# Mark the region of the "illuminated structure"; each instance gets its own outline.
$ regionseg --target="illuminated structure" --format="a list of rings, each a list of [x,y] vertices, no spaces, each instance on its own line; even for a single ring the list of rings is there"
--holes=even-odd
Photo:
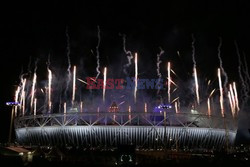
[[[182,113],[168,112],[161,113],[153,112],[138,112],[132,111],[130,118],[128,112],[117,112],[115,119],[112,112],[91,112],[59,114],[54,114],[18,117],[15,119],[15,129],[18,143],[25,145],[71,145],[95,148],[114,148],[122,144],[134,144],[139,149],[146,148],[150,149],[171,148],[208,148],[220,149],[231,146],[234,144],[236,133],[236,129],[233,123],[233,118],[209,116],[204,114],[192,114],[189,112],[180,112]],[[156,117],[159,119],[152,119]]]

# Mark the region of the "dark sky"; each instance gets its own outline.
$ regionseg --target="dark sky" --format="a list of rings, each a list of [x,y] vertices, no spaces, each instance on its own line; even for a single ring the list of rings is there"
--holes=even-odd
[[[191,47],[192,40],[191,35],[195,36],[196,57],[198,66],[205,75],[212,75],[219,64],[217,57],[217,49],[219,42],[219,37],[223,39],[222,52],[222,57],[225,69],[233,80],[238,80],[237,67],[237,58],[234,43],[235,40],[239,45],[241,52],[245,52],[247,59],[249,60],[250,51],[249,46],[250,28],[249,24],[250,16],[250,8],[247,0],[227,1],[229,0],[221,1],[202,0],[197,2],[191,1],[170,0],[160,1],[140,1],[132,2],[123,0],[109,1],[111,0],[99,1],[73,1],[63,2],[59,0],[48,2],[41,1],[39,2],[11,2],[0,5],[0,31],[1,80],[0,91],[0,125],[1,141],[5,140],[8,132],[10,108],[5,106],[5,102],[13,99],[15,85],[19,83],[19,75],[23,68],[23,72],[27,72],[29,61],[31,60],[31,70],[34,71],[34,62],[38,57],[40,67],[45,69],[49,53],[51,54],[51,66],[63,67],[67,65],[67,41],[65,33],[67,27],[70,38],[71,53],[70,55],[72,64],[78,64],[80,59],[84,59],[86,68],[94,70],[96,65],[95,57],[91,54],[91,50],[95,50],[97,42],[97,26],[100,26],[101,32],[100,59],[101,58],[101,67],[114,63],[119,59],[123,52],[122,47],[122,37],[118,34],[126,34],[127,38],[127,48],[134,52],[137,51],[143,58],[147,62],[156,62],[156,55],[159,51],[159,47],[163,48],[166,52],[166,60],[176,61],[177,65],[181,60],[185,67],[191,71],[192,66]],[[177,50],[181,52],[182,60],[176,59]],[[145,65],[153,68],[153,65]]]

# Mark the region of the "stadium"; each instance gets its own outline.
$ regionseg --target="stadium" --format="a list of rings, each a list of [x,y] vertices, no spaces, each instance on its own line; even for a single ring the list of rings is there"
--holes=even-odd
[[[162,149],[166,148],[171,149],[175,148],[190,149],[221,149],[233,146],[235,141],[237,126],[234,118],[230,117],[221,117],[204,114],[185,112],[176,113],[163,108],[160,112],[136,112],[132,111],[120,112],[77,112],[77,108],[68,112],[59,114],[48,114],[34,115],[19,117],[15,118],[15,130],[18,144],[27,145],[54,146],[81,146],[87,148],[98,148],[109,149],[116,148],[120,145],[133,145],[138,149]]]
[[[73,73],[69,70],[68,77],[56,77],[52,74],[57,72],[48,69],[48,80],[43,84],[43,88],[38,88],[37,76],[35,72],[32,78],[21,78],[21,83],[16,90],[15,101],[18,105],[12,107],[15,114],[15,125],[16,139],[19,144],[24,145],[57,146],[80,146],[86,148],[95,148],[112,149],[124,145],[132,145],[137,149],[151,149],[155,150],[164,149],[213,149],[217,150],[226,149],[234,145],[237,128],[237,117],[240,110],[236,86],[235,82],[229,84],[227,89],[222,86],[221,71],[218,67],[218,82],[209,83],[211,80],[202,81],[198,79],[196,67],[193,68],[192,89],[182,82],[181,85],[175,84],[176,74],[171,68],[171,62],[167,63],[167,83],[161,86],[164,89],[152,90],[150,95],[145,89],[140,90],[142,78],[138,79],[138,67],[137,54],[135,54],[134,61],[135,67],[134,71],[135,76],[131,81],[132,85],[131,89],[112,90],[108,89],[109,81],[113,80],[108,78],[107,67],[104,67],[103,76],[103,80],[97,80],[98,76],[90,79],[100,85],[100,89],[94,90],[86,90],[89,84],[85,81],[77,78],[77,74],[76,66],[73,67]],[[225,90],[228,90],[228,96],[223,95]],[[152,81],[160,81],[162,77]],[[203,88],[199,90],[199,85]]]

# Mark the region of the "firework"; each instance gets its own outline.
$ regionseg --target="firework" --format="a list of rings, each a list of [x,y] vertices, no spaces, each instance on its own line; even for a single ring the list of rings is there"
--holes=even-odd
[[[105,94],[106,86],[107,72],[107,67],[105,67],[104,70],[104,79],[103,83],[104,81],[103,86],[103,102],[105,102]]]
[[[137,88],[138,74],[138,66],[137,62],[138,64],[137,59],[137,53],[135,53],[135,83],[134,96],[134,102],[136,103],[137,92]]]
[[[48,99],[49,113],[51,110],[51,92],[52,78],[52,73],[50,69],[48,69]]]
[[[17,104],[18,100],[18,96],[20,91],[20,86],[18,86],[16,91],[15,94],[15,101]],[[15,116],[17,116],[17,106],[15,106]]]
[[[31,96],[30,106],[32,110],[33,100],[35,91],[36,81],[36,77],[37,79],[36,73],[34,73],[32,85]]]
[[[208,115],[211,116],[211,109],[210,102],[210,98],[208,96],[207,103],[208,111]]]
[[[196,67],[193,68],[193,72],[195,83],[195,89],[196,95],[197,103],[199,106],[200,101],[199,94],[199,87],[198,83],[197,72]]]
[[[80,105],[80,112],[83,112],[83,102],[81,100]]]
[[[168,73],[168,103],[170,103],[170,99],[171,99],[170,95],[171,83],[171,78],[170,74],[171,70],[171,65],[169,61],[168,64],[168,71],[167,69]]]
[[[36,116],[37,106],[37,98],[35,98],[34,101],[34,114],[33,112],[34,116]]]
[[[219,83],[220,97],[220,106],[222,117],[224,117],[224,106],[223,103],[224,105],[223,94],[223,90],[222,86],[221,75],[220,68],[218,68],[218,77]]]
[[[76,66],[74,66],[73,71],[73,85],[72,89],[73,87],[72,94],[72,108],[74,106],[75,96],[75,92],[76,78]]]
[[[236,83],[234,81],[233,83],[233,87],[235,98],[235,99],[237,110],[238,113],[240,109],[239,107],[238,96],[236,87]]]

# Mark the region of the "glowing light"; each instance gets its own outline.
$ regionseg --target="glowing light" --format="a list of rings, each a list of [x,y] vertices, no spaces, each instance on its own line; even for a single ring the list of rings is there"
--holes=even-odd
[[[107,72],[107,67],[105,67],[104,70],[104,79],[103,83],[104,81],[103,86],[103,102],[105,102],[105,94],[106,86]]]
[[[67,110],[66,106],[66,102],[64,102],[64,114],[66,114]]]
[[[122,102],[117,105],[119,106],[125,103],[125,101],[122,101]]]
[[[137,53],[135,53],[135,83],[134,96],[134,101],[136,104],[137,91],[137,87],[138,85],[137,86],[138,82],[137,84],[138,76],[138,66],[137,62],[138,64],[137,59]]]
[[[25,91],[22,91],[22,100],[23,98],[22,103],[22,113],[24,117],[25,111]]]
[[[233,87],[235,98],[235,99],[237,110],[238,113],[240,110],[239,106],[238,97],[236,86],[236,84],[237,83],[233,82]]]
[[[15,94],[15,103],[18,103],[18,96],[20,91],[20,87],[18,86],[16,91]],[[17,106],[15,106],[15,116],[17,116]]]
[[[223,90],[222,86],[221,75],[220,68],[218,68],[218,78],[219,82],[220,96],[220,105],[222,117],[224,117],[224,106],[223,103],[224,105],[223,96]]]
[[[231,97],[233,110],[235,112],[236,105],[235,98],[232,86],[233,85],[229,84],[229,89]]]
[[[37,98],[35,98],[34,101],[34,114],[33,112],[34,116],[36,116],[37,106]]]
[[[198,106],[200,102],[199,95],[199,85],[198,84],[197,71],[195,66],[193,69],[194,74],[195,86],[196,94],[197,102]]]
[[[211,109],[210,102],[210,98],[208,98],[207,101],[208,113],[209,116],[211,116]]]
[[[128,109],[129,114],[128,118],[130,123],[131,123],[131,106],[129,106]]]
[[[64,123],[66,120],[66,115],[67,111],[66,102],[64,102]]]
[[[80,112],[83,112],[83,102],[81,100],[80,105]]]
[[[175,103],[174,102],[179,99],[179,97],[176,97],[174,100],[173,99],[171,103]]]
[[[215,89],[213,89],[210,94],[209,97],[210,98],[213,94],[215,91]]]
[[[179,113],[178,108],[178,101],[175,101],[175,109],[176,113]]]
[[[31,99],[30,104],[32,110],[32,108],[34,96],[35,91],[36,81],[37,78],[36,73],[34,73],[32,85],[31,95]]]
[[[21,103],[20,108],[21,108],[23,112],[23,116],[24,116],[25,106],[25,93],[26,79],[22,79],[22,89],[21,96],[21,100],[20,105]]]
[[[76,78],[76,66],[74,66],[73,69],[73,87],[71,88],[73,88],[72,92],[73,90],[72,95],[72,107],[74,107],[75,96],[75,92]]]
[[[231,109],[232,115],[234,118],[234,113],[235,113],[232,99],[231,93],[232,92],[228,91],[228,95],[230,107]]]
[[[49,112],[50,114],[51,108],[51,92],[52,78],[52,73],[50,69],[48,67],[48,100]]]
[[[144,103],[144,112],[147,113],[147,103]]]
[[[208,85],[209,86],[211,82],[211,80],[208,80],[207,86]]]
[[[88,83],[81,79],[77,78],[77,80],[87,85],[90,85]]]
[[[171,65],[169,61],[168,63],[168,101],[170,104],[170,99],[171,99],[170,95],[171,83],[171,78],[170,74],[171,70]]]

